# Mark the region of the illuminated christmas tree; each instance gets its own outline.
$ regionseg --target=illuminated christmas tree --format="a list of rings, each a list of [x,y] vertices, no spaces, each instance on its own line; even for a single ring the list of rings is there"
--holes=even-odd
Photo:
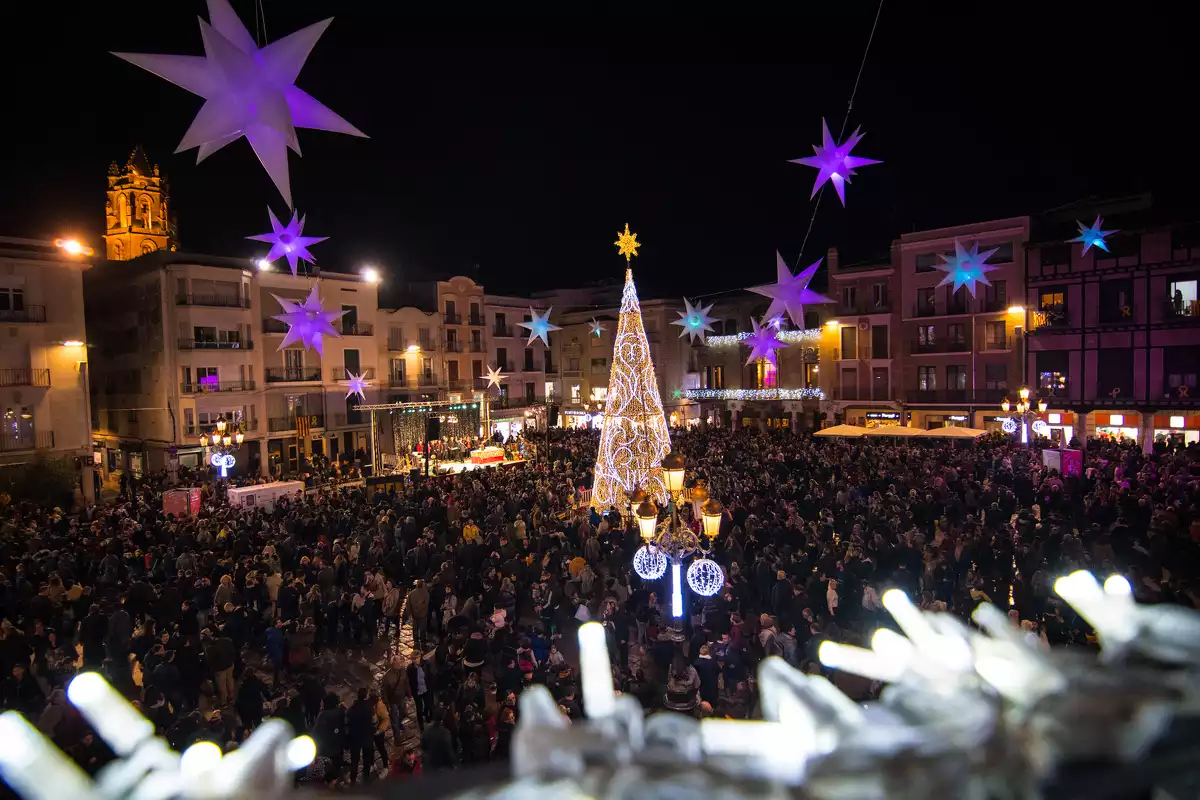
[[[631,270],[627,268],[606,400],[605,416],[595,469],[591,506],[603,512],[614,506],[624,509],[628,492],[640,486],[661,505],[666,504],[667,494],[660,461],[670,452],[671,444]]]

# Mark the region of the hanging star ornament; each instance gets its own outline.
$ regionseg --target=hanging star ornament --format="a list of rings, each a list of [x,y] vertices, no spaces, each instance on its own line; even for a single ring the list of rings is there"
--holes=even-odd
[[[800,329],[804,328],[804,305],[832,303],[831,299],[807,288],[824,259],[819,259],[797,275],[793,275],[777,250],[777,282],[773,284],[748,288],[749,291],[771,298],[771,303],[765,315],[764,320],[771,320],[786,311],[793,324]]]
[[[325,310],[319,294],[319,287],[314,285],[305,301],[298,303],[273,295],[282,308],[284,313],[272,317],[288,325],[289,329],[278,349],[282,350],[296,342],[301,342],[305,348],[311,348],[323,356],[323,337],[328,336],[340,339],[340,334],[331,324],[347,312],[343,310]]]
[[[553,307],[546,310],[544,314],[540,316],[530,307],[531,320],[527,322],[518,322],[518,326],[523,327],[530,331],[527,346],[532,344],[537,339],[541,339],[545,345],[549,346],[548,335],[551,331],[561,330],[560,326],[551,324],[548,319]]]
[[[499,388],[502,381],[507,379],[508,376],[502,374],[502,369],[498,367],[494,369],[490,365],[487,369],[487,383],[488,388],[495,387]]]
[[[598,337],[602,337],[605,327],[593,317],[590,323],[590,330],[592,334]]]
[[[1117,232],[1117,230],[1102,230],[1103,220],[1099,215],[1092,226],[1087,226],[1081,222],[1076,222],[1080,235],[1067,241],[1078,242],[1083,244],[1082,254],[1086,254],[1092,245],[1108,253],[1108,249],[1105,238],[1110,235]]]
[[[878,160],[850,155],[853,149],[864,136],[859,127],[844,142],[837,144],[833,139],[825,119],[822,119],[822,144],[814,147],[815,156],[789,160],[792,162],[819,169],[810,199],[815,196],[822,185],[828,180],[833,184],[841,202],[845,207],[844,185],[849,182],[858,167],[883,163]]]
[[[993,248],[980,253],[978,243],[973,243],[970,251],[965,250],[960,241],[955,238],[955,252],[953,256],[938,255],[945,262],[934,267],[948,274],[937,286],[952,285],[955,292],[961,287],[966,286],[973,298],[976,294],[976,284],[981,283],[991,286],[985,274],[998,268],[985,263],[987,259],[999,249]]]
[[[348,377],[346,383],[348,390],[346,396],[347,399],[354,395],[358,395],[359,399],[365,402],[365,388],[370,385],[370,381],[364,378],[364,374],[355,374],[346,369]]]
[[[618,232],[618,237],[614,244],[618,249],[619,254],[625,256],[628,263],[633,257],[638,255],[637,250],[641,245],[637,240],[637,234],[630,232],[628,223],[625,224],[624,232]]]
[[[684,297],[685,308],[684,312],[676,312],[680,319],[669,324],[681,326],[680,338],[688,334],[690,343],[694,343],[698,336],[702,344],[706,342],[706,333],[714,330],[709,316],[714,304],[704,307],[699,302],[695,307]]]
[[[210,22],[199,21],[205,56],[118,53],[114,54],[206,100],[175,152],[199,148],[197,163],[245,135],[260,162],[287,203],[292,207],[287,148],[301,154],[295,127],[342,133],[365,138],[365,134],[293,84],[316,42],[333,19],[324,20],[260,48],[226,0],[207,0]]]
[[[294,211],[291,219],[286,225],[282,224],[270,208],[268,209],[272,229],[271,233],[245,237],[251,240],[269,243],[273,245],[264,260],[273,262],[281,257],[285,257],[293,276],[297,275],[298,261],[302,260],[315,264],[315,259],[307,249],[309,245],[324,241],[329,237],[306,237],[302,235],[306,217],[300,216]]]
[[[751,321],[753,330],[750,336],[743,341],[752,349],[746,364],[749,365],[760,359],[766,359],[772,363],[776,362],[776,351],[789,345],[778,339],[778,332],[774,327],[768,324],[762,325],[752,317]]]

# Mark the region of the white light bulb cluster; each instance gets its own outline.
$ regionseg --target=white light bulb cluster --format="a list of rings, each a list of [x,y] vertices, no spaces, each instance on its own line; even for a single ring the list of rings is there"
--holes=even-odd
[[[684,389],[681,393],[684,398],[696,400],[714,399],[719,400],[824,400],[825,396],[822,389],[814,388],[742,389]]]
[[[697,595],[709,597],[718,593],[724,587],[724,574],[722,569],[716,562],[706,558],[696,558],[689,566],[687,572],[687,579],[689,586]]]
[[[660,549],[651,545],[644,545],[635,552],[633,559],[633,566],[638,576],[645,580],[656,580],[666,573],[668,565],[668,559]]]
[[[822,333],[821,328],[816,329],[796,330],[779,330],[776,335],[777,339],[790,344],[795,343],[813,343],[819,341]],[[751,336],[751,332],[742,332],[737,334],[714,336],[708,336],[706,343],[709,348],[725,348],[738,346]]]

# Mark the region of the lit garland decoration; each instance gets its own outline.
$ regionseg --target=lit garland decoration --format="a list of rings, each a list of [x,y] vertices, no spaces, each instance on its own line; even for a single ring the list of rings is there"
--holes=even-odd
[[[820,341],[822,330],[819,328],[804,330],[778,330],[775,336],[778,340],[789,344],[804,343],[815,343]],[[742,333],[716,336],[707,336],[706,345],[711,348],[722,348],[739,346],[752,336],[751,332],[740,332]]]
[[[309,245],[324,241],[329,237],[306,237],[302,235],[306,218],[293,211],[292,219],[284,226],[269,207],[268,209],[272,229],[271,233],[245,237],[248,239],[272,244],[271,248],[264,261],[273,262],[282,257],[286,258],[292,275],[296,277],[298,269],[298,261],[302,260],[315,264],[315,259],[307,249]]]
[[[771,301],[763,320],[773,320],[786,312],[795,327],[804,327],[804,304],[830,304],[833,300],[809,289],[809,284],[824,259],[820,259],[794,276],[777,250],[777,281],[773,284],[751,287],[747,290],[770,298]]]
[[[633,559],[634,570],[643,580],[656,580],[664,575],[668,566],[668,560],[661,550],[650,545],[644,545],[635,552]]]
[[[822,144],[814,147],[815,156],[789,160],[790,162],[812,167],[819,170],[810,198],[815,197],[821,186],[828,180],[833,184],[841,202],[845,207],[844,185],[849,182],[858,167],[882,163],[881,161],[851,155],[852,150],[864,136],[860,128],[856,128],[849,138],[838,145],[833,138],[824,117],[822,123]]]
[[[1048,423],[1040,419],[1034,421],[1031,426],[1032,431],[1039,436],[1048,438],[1051,434],[1051,429]]]
[[[113,53],[117,56],[207,100],[177,148],[177,152],[198,147],[197,163],[244,136],[288,205],[292,207],[287,150],[301,153],[295,128],[307,128],[341,133],[366,138],[365,134],[293,84],[315,44],[332,20],[316,23],[260,48],[226,0],[208,0],[210,22],[199,21],[205,53],[204,57],[154,54]]]
[[[299,341],[307,348],[311,348],[323,356],[323,337],[328,336],[340,338],[339,332],[333,327],[332,322],[341,318],[348,311],[344,310],[326,310],[320,297],[318,285],[314,285],[305,301],[297,303],[272,295],[280,305],[284,313],[272,317],[288,325],[289,329],[278,349],[283,350],[289,345]]]
[[[934,266],[947,274],[937,286],[952,285],[952,291],[957,292],[959,288],[965,286],[973,298],[976,296],[977,283],[991,285],[985,274],[998,268],[985,263],[999,248],[993,248],[980,253],[978,242],[974,242],[968,252],[956,237],[955,242],[955,252],[953,256],[939,255],[943,263]]]
[[[226,478],[228,469],[232,468],[236,463],[236,458],[232,453],[224,454],[214,452],[209,459],[212,466],[220,469],[222,478]]]
[[[685,298],[685,311],[676,313],[681,318],[669,324],[681,326],[680,339],[685,335],[689,336],[689,343],[694,343],[698,336],[702,344],[706,341],[706,332],[714,330],[711,323],[710,312],[715,304],[711,304],[706,307],[699,303],[694,306]]]
[[[695,400],[822,400],[826,397],[820,388],[779,388],[777,389],[684,389],[681,393],[683,398]]]
[[[1108,253],[1108,248],[1105,240],[1107,236],[1117,232],[1117,230],[1102,230],[1103,218],[1098,216],[1092,226],[1087,226],[1081,222],[1076,223],[1079,230],[1079,235],[1067,241],[1072,242],[1078,242],[1083,244],[1082,253],[1086,255],[1089,249],[1094,246]]]
[[[518,326],[526,328],[529,332],[527,346],[531,345],[535,340],[541,339],[544,345],[549,346],[548,336],[550,332],[560,330],[561,327],[550,323],[549,318],[552,308],[546,310],[544,314],[540,315],[530,306],[531,321],[525,322],[518,322]]]
[[[1010,434],[1017,433],[1018,425],[1014,418],[1006,418],[1001,422],[1001,427],[1004,432]]]
[[[346,372],[348,377],[346,383],[348,390],[345,399],[349,399],[356,394],[361,400],[365,402],[365,388],[370,385],[370,381],[365,378],[363,374],[354,374],[347,369]]]
[[[724,572],[716,562],[706,558],[697,558],[689,565],[686,576],[689,586],[697,595],[709,597],[718,593],[724,587]]]
[[[596,461],[591,507],[603,512],[614,506],[623,505],[627,494],[640,486],[660,504],[665,506],[667,495],[660,462],[670,451],[670,439],[631,269],[627,269],[609,379],[604,424]]]

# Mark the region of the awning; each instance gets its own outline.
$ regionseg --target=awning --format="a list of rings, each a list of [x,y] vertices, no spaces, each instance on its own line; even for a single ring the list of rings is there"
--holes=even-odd
[[[865,435],[875,437],[890,436],[908,438],[922,435],[923,431],[912,427],[895,425],[896,426],[881,426],[869,429],[866,431]]]
[[[970,428],[953,426],[948,426],[919,432],[919,435],[929,437],[973,439],[986,434],[988,431]]]
[[[830,437],[854,437],[861,436],[867,433],[869,429],[849,424],[842,424],[820,430],[815,432],[813,436]]]

